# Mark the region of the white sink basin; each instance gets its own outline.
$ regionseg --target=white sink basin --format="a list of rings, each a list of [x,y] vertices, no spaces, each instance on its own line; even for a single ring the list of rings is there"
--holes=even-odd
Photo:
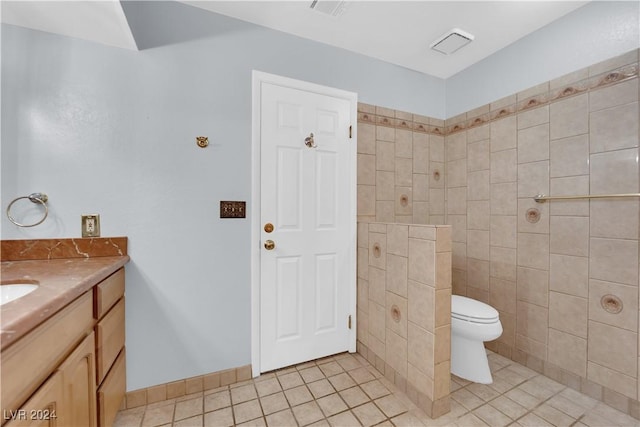
[[[5,304],[28,294],[38,288],[38,284],[30,283],[11,283],[7,284],[0,284],[0,306]]]

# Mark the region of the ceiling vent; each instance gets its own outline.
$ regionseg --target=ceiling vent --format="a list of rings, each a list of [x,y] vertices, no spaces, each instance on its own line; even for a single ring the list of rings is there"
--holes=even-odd
[[[471,34],[459,29],[454,28],[441,36],[430,45],[430,48],[446,55],[452,54],[469,43],[474,40],[474,36]]]
[[[337,17],[342,15],[345,11],[347,7],[347,1],[315,0],[313,0],[309,7],[315,11]]]

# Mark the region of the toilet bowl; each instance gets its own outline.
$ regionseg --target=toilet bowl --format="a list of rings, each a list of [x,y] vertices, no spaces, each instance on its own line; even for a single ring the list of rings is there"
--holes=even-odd
[[[487,304],[467,297],[452,295],[451,306],[451,372],[459,377],[478,383],[489,384],[493,382],[483,342],[494,340],[501,336],[503,329],[496,309]]]

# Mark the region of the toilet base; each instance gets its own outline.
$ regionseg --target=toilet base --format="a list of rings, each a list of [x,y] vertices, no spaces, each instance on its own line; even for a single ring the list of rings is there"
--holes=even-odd
[[[493,382],[486,352],[483,342],[478,340],[473,340],[452,334],[451,339],[451,373],[461,378],[474,382],[484,384],[490,384]]]

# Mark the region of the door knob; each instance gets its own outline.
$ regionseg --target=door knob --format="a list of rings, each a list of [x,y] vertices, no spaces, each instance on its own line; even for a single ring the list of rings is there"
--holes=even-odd
[[[275,247],[275,242],[272,240],[266,240],[264,244],[265,249],[268,250],[273,250]]]
[[[270,233],[273,232],[274,228],[274,225],[271,223],[266,223],[264,226],[264,230],[266,233]]]
[[[314,134],[312,133],[310,133],[309,137],[306,137],[304,141],[305,141],[305,145],[310,148],[316,148],[317,146],[315,143],[314,138]]]

